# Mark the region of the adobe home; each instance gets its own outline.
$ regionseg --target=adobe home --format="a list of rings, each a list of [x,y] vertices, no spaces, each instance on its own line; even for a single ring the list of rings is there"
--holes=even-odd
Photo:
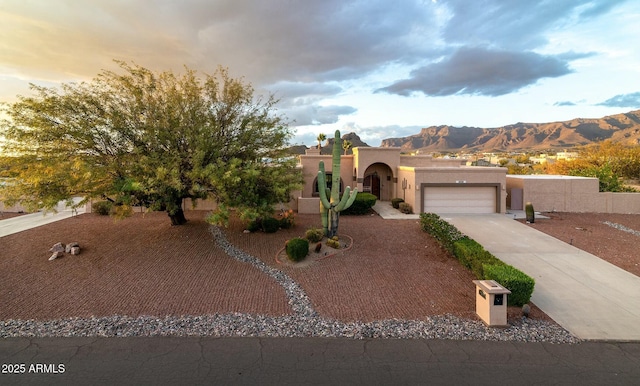
[[[341,193],[346,186],[357,187],[358,191],[374,194],[380,201],[389,201],[393,198],[401,198],[412,206],[413,212],[456,213],[478,214],[483,213],[506,213],[506,168],[490,167],[466,166],[466,160],[434,158],[429,155],[412,155],[402,154],[401,148],[355,147],[352,155],[341,155]],[[319,213],[320,203],[318,193],[317,175],[320,161],[324,161],[326,172],[330,176],[332,166],[331,155],[322,155],[317,148],[307,149],[306,154],[300,156],[300,164],[304,177],[304,186],[297,199],[297,208],[299,213]]]

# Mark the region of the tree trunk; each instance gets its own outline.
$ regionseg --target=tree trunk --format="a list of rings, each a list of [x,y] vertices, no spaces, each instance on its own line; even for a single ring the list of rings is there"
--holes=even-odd
[[[172,226],[183,225],[188,221],[185,217],[184,212],[182,208],[182,199],[178,199],[180,200],[177,200],[176,205],[177,209],[174,214],[170,214],[172,213],[168,211],[168,216],[169,216],[171,220]]]

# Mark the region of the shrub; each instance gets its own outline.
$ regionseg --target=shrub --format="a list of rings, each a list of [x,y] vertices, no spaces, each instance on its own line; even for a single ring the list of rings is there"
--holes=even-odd
[[[443,220],[436,214],[432,213],[422,213],[420,216],[420,223],[422,230],[430,234],[444,246],[449,252],[453,253],[453,244],[465,236],[456,228],[454,226]]]
[[[287,210],[289,211],[283,211],[281,215],[282,216],[280,220],[280,227],[283,229],[288,229],[292,227],[295,223],[295,214],[292,209]]]
[[[309,243],[306,239],[298,238],[290,239],[286,245],[286,253],[289,259],[293,261],[300,261],[304,259],[308,255],[309,249]]]
[[[485,277],[484,270],[484,265],[499,265],[504,263],[487,251],[478,242],[465,236],[453,244],[453,255],[459,260],[462,265],[471,270],[478,279],[482,279]]]
[[[262,220],[262,228],[265,233],[274,233],[278,231],[280,227],[280,222],[278,219],[271,217],[267,217]]]
[[[535,280],[512,266],[506,264],[494,265],[489,264],[484,266],[484,279],[489,280],[494,280],[512,292],[507,298],[507,304],[510,306],[522,306],[525,304],[529,303],[535,284]]]
[[[375,195],[368,193],[362,192],[358,192],[355,200],[350,207],[340,212],[345,215],[361,215],[368,214],[371,208],[375,205],[377,198]]]
[[[399,204],[405,201],[401,198],[393,198],[391,201],[392,207],[396,209],[399,209]]]
[[[508,305],[521,306],[529,302],[535,283],[532,278],[515,268],[506,264],[487,251],[477,242],[464,235],[456,228],[433,213],[421,213],[420,218],[421,228],[435,238],[460,261],[462,265],[471,270],[478,279],[489,280],[495,280],[513,293],[508,297]]]
[[[109,201],[98,201],[100,202],[96,202],[92,203],[92,212],[94,212],[98,214],[99,215],[108,215],[110,214],[113,207],[113,203]]]
[[[260,230],[262,227],[262,221],[260,218],[252,220],[248,223],[247,228],[248,231],[253,232]]]
[[[324,237],[324,233],[322,229],[316,228],[311,228],[307,230],[305,234],[305,238],[310,242],[317,242],[321,241]]]
[[[413,213],[412,210],[412,208],[410,204],[404,202],[400,203],[399,204],[399,211],[405,214],[409,214]]]

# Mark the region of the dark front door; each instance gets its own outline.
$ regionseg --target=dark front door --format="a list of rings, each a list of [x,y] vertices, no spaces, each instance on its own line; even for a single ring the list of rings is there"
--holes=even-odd
[[[380,195],[380,179],[378,175],[376,174],[372,174],[365,177],[363,183],[364,191],[370,193],[374,195],[379,199],[381,198]]]

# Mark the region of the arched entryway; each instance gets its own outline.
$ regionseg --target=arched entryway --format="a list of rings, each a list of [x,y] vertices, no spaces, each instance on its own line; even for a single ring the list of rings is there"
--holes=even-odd
[[[363,183],[364,191],[370,193],[374,195],[380,200],[380,179],[377,173],[373,172],[375,173],[369,175],[365,177]]]
[[[383,163],[374,163],[365,170],[363,181],[363,191],[375,195],[380,200],[387,201],[391,200],[393,193],[393,186],[394,182],[393,173],[390,167]]]

